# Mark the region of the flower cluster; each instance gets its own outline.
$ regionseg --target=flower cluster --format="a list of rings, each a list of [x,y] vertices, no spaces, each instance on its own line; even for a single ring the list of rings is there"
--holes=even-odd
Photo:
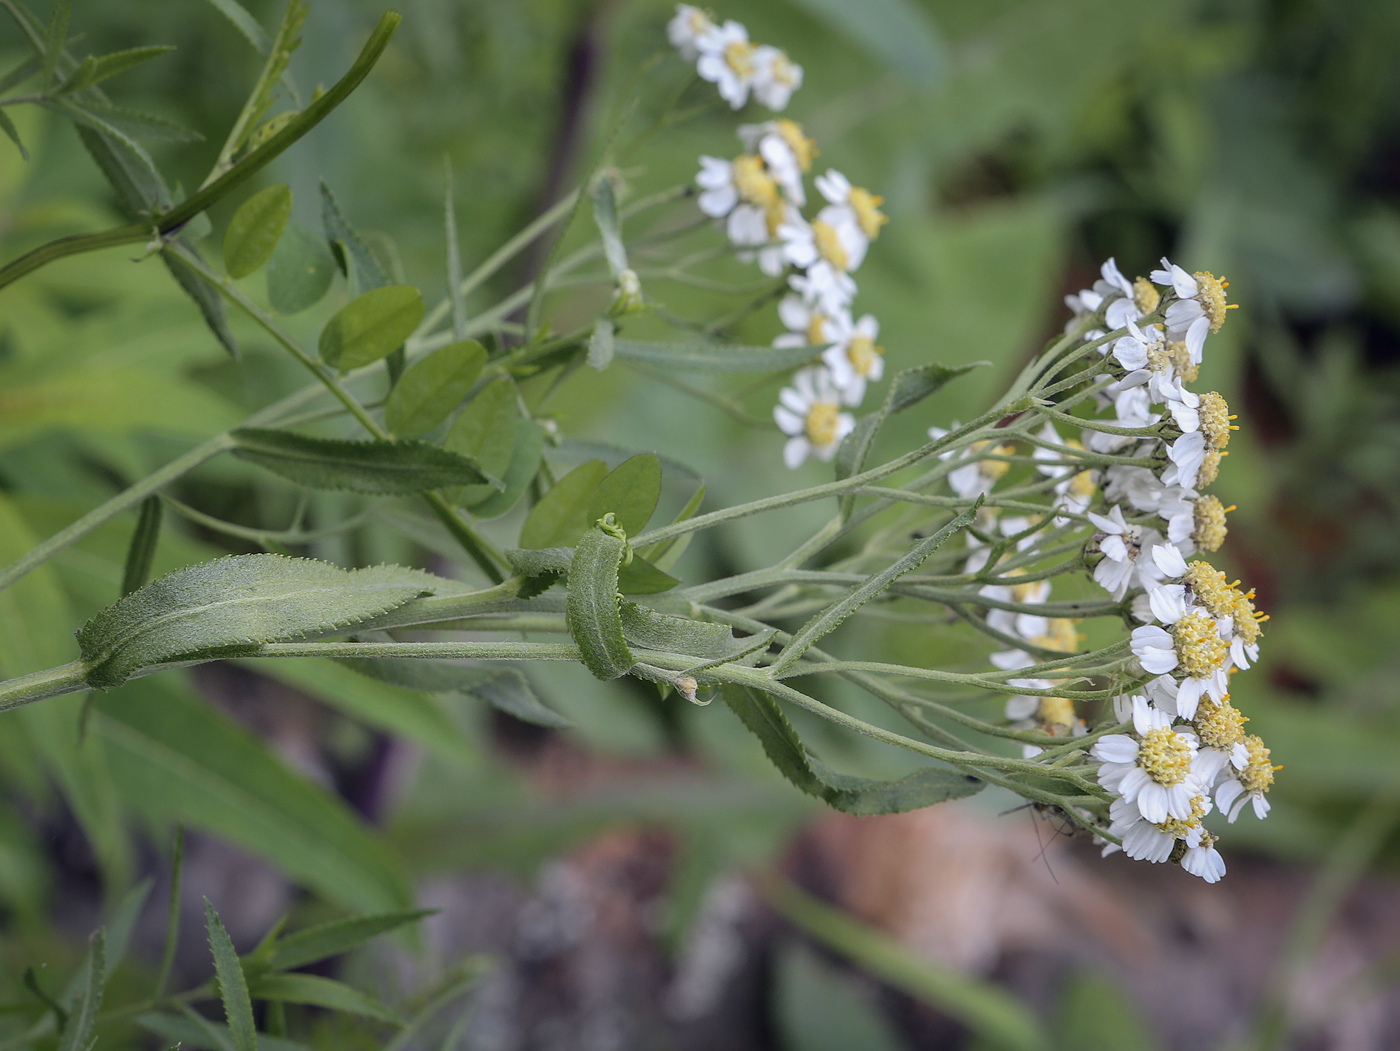
[[[793,469],[813,455],[828,461],[856,422],[848,409],[861,404],[868,384],[882,379],[884,363],[877,319],[868,313],[857,318],[852,309],[858,287],[853,276],[888,218],[880,210],[883,198],[851,183],[841,172],[829,169],[812,180],[823,204],[810,220],[802,214],[808,203],[806,179],[818,150],[796,121],[775,119],[738,128],[742,152],[730,159],[702,155],[697,181],[701,212],[723,222],[727,236],[743,258],[754,262],[770,277],[786,275],[789,291],[777,309],[786,332],[773,341],[779,347],[823,346],[820,362],[800,369],[781,393],[773,414],[780,429],[790,437],[784,449],[784,462]],[[695,60],[700,77],[716,83],[722,97],[738,110],[752,97],[770,109],[783,110],[802,79],[802,70],[778,49],[750,43],[746,29],[734,20],[718,25],[696,8],[680,4],[669,26],[670,40],[687,60]]]

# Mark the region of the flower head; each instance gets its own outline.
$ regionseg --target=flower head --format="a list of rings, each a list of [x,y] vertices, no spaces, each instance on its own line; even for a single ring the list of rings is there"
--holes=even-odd
[[[842,439],[854,429],[855,421],[853,415],[841,411],[840,393],[825,366],[813,366],[794,373],[792,386],[783,388],[779,393],[780,404],[774,407],[774,417],[780,429],[790,436],[784,450],[784,462],[790,468],[798,468],[811,454],[828,461],[833,457]]]

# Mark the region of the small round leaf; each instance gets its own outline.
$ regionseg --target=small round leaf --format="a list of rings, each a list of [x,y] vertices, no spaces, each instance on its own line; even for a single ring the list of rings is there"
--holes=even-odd
[[[335,264],[324,240],[298,223],[290,222],[269,263],[266,272],[268,298],[273,309],[282,315],[292,315],[305,310],[319,302],[329,289],[334,275]]]
[[[475,340],[466,340],[442,348],[417,362],[405,372],[393,388],[386,406],[386,422],[391,432],[403,438],[417,438],[429,432],[444,420],[466,398],[487,360],[487,354],[483,346]],[[497,474],[505,471],[503,463]]]
[[[286,185],[279,184],[263,189],[244,202],[235,213],[226,232],[223,244],[224,267],[231,277],[240,279],[253,273],[267,263],[272,256],[286,227],[292,209],[292,193]]]
[[[319,344],[322,360],[336,368],[349,369],[367,365],[382,359],[399,347],[415,330],[427,310],[418,289],[405,285],[390,285],[367,292],[350,302],[330,319],[321,333]]]

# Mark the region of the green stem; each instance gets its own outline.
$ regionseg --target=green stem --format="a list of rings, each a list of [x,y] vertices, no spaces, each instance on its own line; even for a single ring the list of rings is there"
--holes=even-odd
[[[82,661],[74,661],[67,664],[22,676],[0,683],[0,713],[46,698],[79,691],[86,688],[86,667]]]

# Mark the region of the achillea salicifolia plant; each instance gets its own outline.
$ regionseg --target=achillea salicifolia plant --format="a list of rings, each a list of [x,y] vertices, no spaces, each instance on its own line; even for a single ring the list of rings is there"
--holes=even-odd
[[[854,814],[908,810],[998,785],[1051,809],[1131,858],[1170,861],[1213,883],[1225,869],[1205,820],[1216,807],[1233,823],[1247,802],[1262,819],[1276,766],[1229,697],[1229,677],[1257,659],[1262,619],[1249,592],[1197,556],[1220,549],[1229,509],[1203,490],[1215,480],[1235,419],[1220,394],[1192,392],[1208,338],[1227,320],[1226,281],[1171,264],[1129,281],[1110,258],[1094,286],[1070,297],[1066,332],[1024,368],[993,407],[965,423],[930,428],[928,442],[880,464],[870,460],[882,424],[966,371],[929,363],[895,375],[872,411],[855,414],[885,372],[877,319],[856,313],[856,273],[886,224],[880,197],[831,168],[812,176],[818,144],[783,116],[740,125],[735,156],[702,156],[695,184],[632,197],[623,174],[630,150],[690,113],[673,104],[632,141],[624,118],[585,184],[462,277],[448,194],[448,297],[429,311],[415,287],[393,283],[326,190],[322,212],[346,291],[312,349],[238,285],[278,253],[292,202],[286,186],[263,188],[238,209],[224,238],[222,273],[201,257],[196,219],[344,100],[374,63],[397,19],[388,15],[350,74],[307,106],[267,118],[305,9],[293,2],[263,76],[203,189],[178,204],[139,145],[101,121],[106,99],[65,52],[46,61],[38,101],[75,118],[107,173],[137,172],[118,187],[134,217],[129,227],[45,245],[0,270],[0,287],[58,256],[126,242],[147,242],[197,300],[218,337],[232,346],[223,310],[243,311],[308,371],[314,382],[153,473],[0,572],[5,587],[115,515],[142,506],[122,596],[81,630],[76,661],[0,684],[5,708],[226,656],[328,656],[396,683],[477,694],[527,717],[553,717],[506,662],[577,661],[603,680],[631,674],[698,705],[721,695],[796,787]],[[557,478],[544,452],[569,442],[541,413],[540,374],[564,378],[579,365],[629,367],[752,423],[738,395],[690,384],[677,373],[794,373],[773,408],[785,464],[832,461],[833,481],[703,513],[701,485],[672,522],[647,529],[662,488],[661,460],[646,452],[613,466],[594,459]],[[174,481],[225,452],[303,486],[406,499],[421,512],[413,536],[437,535],[467,555],[461,580],[392,565],[350,569],[274,553],[225,557],[144,583],[163,504],[211,529],[250,534],[163,496]],[[697,76],[677,95],[783,112],[804,72],[780,49],[751,42],[743,26],[679,6],[668,39]],[[813,500],[834,503],[832,518],[772,567],[686,584],[669,573],[695,532]],[[844,658],[817,645],[851,616],[965,628],[967,663],[949,669]],[[783,713],[788,704],[921,756],[929,764],[896,782],[872,781],[835,772],[808,751]],[[589,203],[600,237],[567,255],[554,250],[538,277],[492,306],[469,311],[468,299],[516,253]],[[861,720],[798,688],[807,676],[838,677],[884,702],[910,726],[906,734]],[[655,289],[669,281],[730,293],[744,301],[717,319],[691,319],[670,311]],[[584,327],[555,330],[546,318],[549,291],[593,285],[606,308]],[[269,270],[268,299],[284,315],[310,307],[329,291],[290,280],[292,265]],[[769,346],[742,346],[720,338],[735,324],[774,304],[784,330]],[[725,257],[756,264],[761,282],[734,287],[692,268]],[[687,334],[674,342],[623,338],[637,324],[669,325]],[[1056,601],[1051,589],[1089,575],[1103,595]],[[1095,619],[1095,638],[1118,637],[1087,651],[1080,625]]]

